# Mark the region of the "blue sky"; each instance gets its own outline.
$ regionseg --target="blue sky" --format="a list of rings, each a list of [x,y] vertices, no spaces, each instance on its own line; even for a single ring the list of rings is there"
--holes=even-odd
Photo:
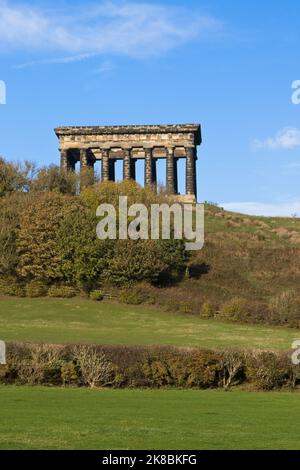
[[[11,160],[35,159],[40,165],[59,162],[58,144],[53,128],[59,125],[89,125],[187,123],[198,122],[202,123],[203,143],[198,152],[198,199],[214,201],[228,208],[248,213],[280,215],[300,214],[300,106],[292,103],[292,82],[300,78],[299,54],[300,34],[300,3],[294,0],[239,1],[235,0],[175,1],[60,1],[0,0],[0,79],[6,82],[8,103],[0,106],[0,154]],[[183,174],[180,178],[181,191],[184,184]],[[138,167],[139,180],[142,175],[142,167]],[[161,164],[160,177],[163,182],[163,168]]]

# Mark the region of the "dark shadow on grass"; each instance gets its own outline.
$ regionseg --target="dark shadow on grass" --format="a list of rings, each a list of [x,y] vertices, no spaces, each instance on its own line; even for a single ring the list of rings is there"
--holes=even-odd
[[[195,279],[199,279],[204,275],[208,274],[210,270],[210,266],[209,265],[205,263],[200,263],[202,264],[193,264],[189,266],[189,277]]]

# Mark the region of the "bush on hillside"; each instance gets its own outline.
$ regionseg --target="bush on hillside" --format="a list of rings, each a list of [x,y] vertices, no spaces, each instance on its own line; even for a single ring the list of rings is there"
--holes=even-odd
[[[232,321],[236,322],[249,323],[266,323],[268,316],[268,308],[266,304],[262,302],[258,301],[241,298],[234,298],[222,304],[218,318]]]
[[[102,301],[104,297],[102,291],[98,290],[93,290],[95,291],[90,292],[89,296],[91,300],[98,301]]]
[[[203,303],[200,312],[200,317],[204,319],[207,319],[214,318],[215,314],[215,310],[213,306],[208,302],[204,302],[206,303]]]
[[[34,298],[41,297],[45,296],[47,293],[47,287],[43,282],[34,280],[36,281],[32,281],[26,285],[25,290],[27,298],[28,297]]]
[[[147,291],[144,290],[143,286],[136,286],[132,285],[122,289],[119,296],[119,299],[122,303],[132,305],[139,305],[146,302],[148,299],[148,295]]]
[[[166,277],[174,279],[182,272],[186,256],[184,245],[181,241],[175,240],[117,240],[114,246],[113,255],[109,261],[103,275],[107,281],[119,285],[126,285],[130,283],[145,281],[145,282],[156,283],[163,282]]]
[[[4,278],[0,278],[0,295],[19,297],[25,297],[25,291],[24,286],[20,283],[13,277],[8,277]]]
[[[269,315],[268,319],[270,323],[274,324],[283,325],[285,324],[294,327],[299,328],[300,324],[300,299],[294,291],[284,291],[271,298],[269,305]]]
[[[52,285],[48,290],[47,294],[49,297],[56,298],[71,298],[76,296],[77,292],[74,288],[70,286],[58,285]]]
[[[247,300],[242,298],[233,298],[222,305],[219,315],[219,318],[227,320],[236,321],[238,321],[247,316],[247,311],[248,309],[247,304]]]

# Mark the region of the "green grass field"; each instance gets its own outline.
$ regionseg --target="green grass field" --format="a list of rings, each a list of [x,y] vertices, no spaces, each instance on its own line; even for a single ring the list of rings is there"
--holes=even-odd
[[[264,393],[205,391],[158,390],[104,390],[40,388],[1,386],[0,391],[0,420],[1,424],[0,439],[0,449],[174,449],[300,449],[300,411],[298,394],[288,393]]]
[[[79,343],[89,342],[101,344],[156,345],[161,344],[170,345],[207,347],[211,348],[232,347],[274,349],[289,349],[293,340],[300,336],[300,332],[288,328],[224,323],[217,320],[201,320],[200,317],[160,312],[151,308],[135,307],[114,303],[104,302],[98,303],[83,299],[58,300],[46,298],[42,299],[20,299],[11,298],[0,300],[0,338],[6,341],[18,341],[58,343],[74,342]]]

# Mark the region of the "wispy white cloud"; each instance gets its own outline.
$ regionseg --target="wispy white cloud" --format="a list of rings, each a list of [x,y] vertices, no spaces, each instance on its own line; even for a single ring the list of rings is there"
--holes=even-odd
[[[252,215],[261,216],[268,216],[289,217],[295,214],[300,214],[300,200],[294,200],[290,201],[285,201],[277,203],[246,202],[236,202],[222,203],[220,204],[224,209],[235,212]]]
[[[19,64],[13,67],[15,69],[23,69],[37,65],[58,64],[65,64],[77,62],[85,60],[97,55],[99,54],[91,53],[87,53],[85,54],[80,54],[72,56],[60,57],[48,59],[44,59],[26,62],[21,64]]]
[[[254,148],[259,149],[264,149],[264,148],[272,150],[281,149],[292,149],[300,146],[300,129],[293,127],[286,127],[281,130],[273,137],[268,138],[265,140],[260,140],[256,139],[253,144]]]
[[[159,54],[186,42],[200,38],[214,37],[222,31],[222,23],[210,16],[191,11],[187,7],[181,8],[148,3],[117,1],[86,4],[80,10],[74,7],[59,13],[54,10],[46,10],[30,7],[24,3],[16,6],[11,0],[0,0],[0,53],[15,50],[34,52],[43,52],[48,54],[38,63],[64,63],[82,59],[95,54],[120,54],[135,57],[143,57]],[[54,59],[48,55],[55,53],[66,54],[66,57]],[[26,66],[33,65],[34,61],[22,65]]]

